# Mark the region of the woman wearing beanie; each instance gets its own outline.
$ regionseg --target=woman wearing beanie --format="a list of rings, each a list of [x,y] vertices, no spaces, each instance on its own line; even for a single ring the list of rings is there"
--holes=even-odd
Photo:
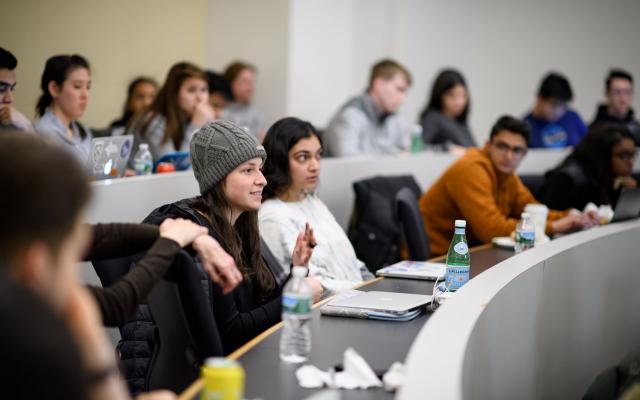
[[[364,263],[357,258],[352,245],[345,233],[325,204],[314,194],[319,182],[322,151],[322,143],[313,126],[308,122],[295,118],[284,118],[275,123],[268,131],[263,143],[268,155],[263,169],[269,184],[264,190],[263,203],[259,212],[259,224],[262,237],[271,249],[283,268],[287,271],[292,261],[290,256],[297,232],[304,227],[307,222],[313,226],[318,238],[318,243],[309,262],[309,269],[319,280],[324,288],[331,292],[335,292],[350,288],[366,279],[374,278]]]
[[[263,190],[267,182],[260,170],[267,154],[257,139],[229,121],[216,121],[206,125],[195,133],[190,146],[193,170],[202,195],[161,207],[153,212],[145,221],[158,224],[165,218],[186,218],[208,228],[209,232],[234,259],[244,278],[231,294],[225,295],[217,285],[213,285],[213,313],[220,332],[225,353],[229,353],[281,320],[281,293],[285,278],[282,269],[269,250],[260,240],[257,212],[261,203]],[[315,238],[308,224],[297,236],[291,258],[293,264],[306,266],[315,246]],[[313,289],[315,302],[320,298],[322,287],[316,279],[309,277],[308,282]]]

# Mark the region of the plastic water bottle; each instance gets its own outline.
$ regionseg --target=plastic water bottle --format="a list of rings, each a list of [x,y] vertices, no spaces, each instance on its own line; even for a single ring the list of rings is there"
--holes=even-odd
[[[152,173],[153,163],[152,157],[150,152],[148,148],[148,144],[144,143],[139,145],[139,148],[134,157],[133,165],[136,175],[149,175]]]
[[[418,153],[423,151],[424,145],[422,134],[422,127],[419,125],[414,125],[411,130],[411,142],[410,151],[413,153]]]
[[[312,290],[305,280],[307,268],[299,266],[294,266],[292,270],[292,277],[288,283],[284,286],[282,297],[282,313],[283,327],[280,344],[280,358],[286,362],[295,363],[300,363],[306,361],[311,349],[311,334],[309,325],[311,318]]]
[[[454,235],[449,248],[446,259],[446,267],[445,284],[449,291],[455,291],[468,282],[470,273],[470,258],[468,246],[465,233],[466,224],[466,220],[455,220],[455,228]]]
[[[521,215],[521,219],[518,223],[515,230],[515,252],[519,253],[530,248],[534,247],[535,243],[535,226],[531,218],[529,213],[523,212]]]

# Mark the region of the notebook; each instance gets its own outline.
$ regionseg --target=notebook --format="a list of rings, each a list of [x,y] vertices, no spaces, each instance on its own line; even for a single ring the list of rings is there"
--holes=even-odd
[[[446,264],[422,261],[401,261],[395,264],[380,269],[375,273],[380,276],[399,278],[419,279],[426,280],[440,280],[444,278],[446,271]]]
[[[333,307],[339,307],[357,309],[361,309],[369,311],[387,313],[391,315],[402,315],[411,312],[415,309],[428,303],[431,301],[431,295],[412,294],[391,292],[373,291],[361,292],[356,295],[345,297],[340,297],[331,301],[327,305]]]
[[[96,180],[111,179],[122,177],[124,173],[130,156],[133,143],[133,135],[102,137],[92,139],[88,162],[88,166],[89,174],[95,177]]]
[[[640,188],[635,188],[631,189],[623,189],[620,194],[611,222],[616,222],[636,218],[640,215]]]

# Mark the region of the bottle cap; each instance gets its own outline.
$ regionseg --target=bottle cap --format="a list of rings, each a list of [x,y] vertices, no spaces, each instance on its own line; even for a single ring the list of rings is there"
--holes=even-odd
[[[530,214],[526,212],[524,212],[521,214],[521,218],[530,218]]]
[[[303,266],[294,266],[292,269],[292,275],[295,277],[303,277],[303,278],[307,276],[307,268]]]
[[[466,226],[466,220],[455,220],[455,227],[458,228],[465,228]]]
[[[148,148],[148,144],[146,143],[142,143],[139,145],[139,149],[143,150],[147,150]]]

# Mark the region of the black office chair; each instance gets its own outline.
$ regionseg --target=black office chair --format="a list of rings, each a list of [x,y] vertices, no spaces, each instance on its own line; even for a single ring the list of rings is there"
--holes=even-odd
[[[407,187],[399,190],[395,198],[395,204],[397,216],[401,224],[403,233],[409,252],[409,256],[411,260],[423,261],[430,258],[430,251],[429,240],[419,208],[418,204],[418,200],[413,190]]]
[[[401,229],[395,211],[395,195],[401,189],[407,187],[414,193],[416,197],[420,195],[420,189],[413,176],[409,175],[401,176],[379,176],[358,181],[353,183],[355,195],[355,201],[350,223],[348,235],[358,258],[363,261],[372,272],[386,265],[392,264],[400,260],[399,241],[401,234]]]
[[[170,270],[162,280],[156,284],[147,299],[147,304],[141,304],[138,318],[150,314],[152,321],[135,319],[127,326],[119,327],[123,338],[135,336],[137,340],[144,341],[148,340],[152,351],[146,376],[137,376],[137,365],[149,356],[135,354],[135,360],[126,360],[128,365],[123,365],[123,372],[133,392],[167,389],[180,393],[198,377],[200,365],[207,357],[224,356],[220,337],[213,315],[210,293],[212,283],[201,269],[195,265],[190,254],[183,250],[176,255]],[[107,260],[93,261],[94,268],[104,286],[109,286],[127,273],[135,261],[141,258],[144,252],[133,256]],[[152,326],[152,333],[147,335],[148,325]]]
[[[213,285],[205,273],[194,264],[192,256],[183,250],[176,257],[171,270],[149,295],[148,303],[152,317],[157,329],[156,344],[147,379],[148,390],[167,389],[180,393],[199,376],[201,365],[207,357],[223,356],[224,352],[218,330],[213,317],[210,293]]]
[[[545,181],[544,173],[540,175],[519,175],[520,180],[521,180],[525,187],[527,187],[534,197],[539,200],[542,196],[542,192]]]

